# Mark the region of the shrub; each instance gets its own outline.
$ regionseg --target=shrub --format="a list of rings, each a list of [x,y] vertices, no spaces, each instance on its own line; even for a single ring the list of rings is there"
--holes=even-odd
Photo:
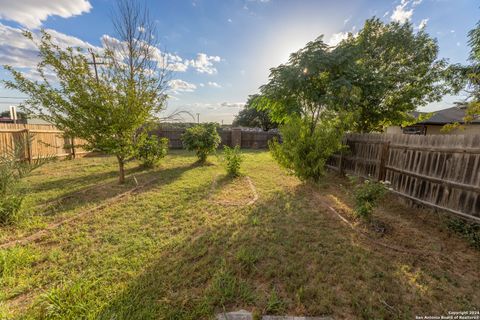
[[[143,166],[149,168],[153,167],[158,164],[161,159],[165,157],[168,151],[168,138],[160,138],[154,135],[153,135],[144,139],[138,148],[137,153],[137,158],[141,161]]]
[[[12,195],[5,195],[0,197],[0,225],[4,225],[12,223],[14,221],[17,214],[20,210],[23,200],[23,196],[14,194]]]
[[[34,170],[55,158],[51,157],[39,157],[31,161],[25,161],[24,156],[27,149],[33,138],[29,133],[16,139],[13,147],[7,148],[2,156],[0,156],[0,225],[12,223],[20,209],[23,199],[23,194],[26,192],[21,192],[18,187],[20,181],[23,177],[27,176]]]
[[[383,182],[378,182],[369,180],[365,180],[364,182],[356,186],[354,194],[355,202],[355,213],[360,217],[366,220],[369,220],[374,209],[377,205],[379,200],[383,198],[386,193],[387,189]]]
[[[476,223],[467,221],[461,219],[455,218],[451,218],[447,220],[447,224],[448,228],[459,234],[459,235],[468,240],[471,245],[475,248],[480,250],[480,225]]]
[[[228,146],[224,146],[224,157],[223,161],[228,174],[234,177],[239,176],[241,163],[243,161],[243,157],[240,150],[240,145],[239,147],[238,145],[233,148],[229,148]]]
[[[294,175],[303,180],[311,180],[318,182],[325,172],[325,164],[329,157],[342,148],[342,141],[343,133],[339,126],[335,123],[330,121],[323,121],[318,124],[312,129],[308,122],[299,118],[293,118],[280,128],[283,143],[280,143],[276,140],[270,141],[269,146],[273,156],[280,165],[292,171]]]
[[[193,127],[186,129],[186,132],[182,136],[182,141],[185,149],[191,151],[195,151],[200,163],[204,163],[206,160],[208,155],[212,154],[215,152],[221,141],[221,139],[217,131],[217,124],[213,123],[207,123],[205,124],[197,125]]]

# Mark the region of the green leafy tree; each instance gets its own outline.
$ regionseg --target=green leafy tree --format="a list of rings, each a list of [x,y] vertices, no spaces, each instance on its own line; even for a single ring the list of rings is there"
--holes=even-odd
[[[463,89],[467,94],[466,100],[460,103],[460,106],[465,108],[465,115],[463,120],[464,124],[456,123],[445,125],[442,129],[442,131],[450,131],[457,128],[463,129],[471,122],[480,118],[480,22],[478,22],[475,28],[469,31],[468,36],[469,40],[469,44],[471,48],[469,57],[470,65],[465,66],[457,65],[453,66],[455,72],[456,70],[457,79],[460,79],[460,84],[459,89]]]
[[[245,106],[234,119],[233,124],[234,126],[255,127],[259,127],[263,129],[261,130],[268,131],[278,127],[278,124],[274,122],[270,119],[269,111],[264,109],[260,109],[260,110],[255,107],[255,99],[259,99],[259,95],[253,95],[249,97],[249,98]]]
[[[310,127],[312,133],[325,112],[333,109],[333,105],[343,103],[351,97],[353,88],[341,75],[339,71],[343,69],[345,59],[341,56],[333,56],[330,49],[323,41],[323,37],[319,37],[314,41],[308,43],[306,47],[292,54],[288,62],[270,70],[270,74],[268,83],[260,87],[261,95],[254,100],[254,107],[260,110],[267,110],[272,120],[276,122],[282,123],[293,117],[300,116]]]
[[[280,130],[282,137],[282,143],[275,141],[269,144],[274,157],[279,164],[291,171],[302,180],[308,180],[319,181],[324,172],[324,165],[328,158],[342,147],[342,138],[347,121],[339,121],[348,115],[341,112],[335,111],[335,107],[348,101],[355,91],[341,75],[345,58],[341,56],[334,56],[329,48],[323,41],[322,36],[314,41],[308,43],[306,47],[291,55],[288,63],[272,69],[270,75],[268,83],[260,88],[262,95],[254,100],[255,107],[261,110],[267,110],[274,121],[281,123]]]
[[[395,22],[385,24],[375,17],[366,21],[364,26],[357,35],[351,35],[337,46],[333,51],[332,55],[347,57],[346,65],[341,72],[343,76],[355,90],[355,94],[347,105],[339,106],[355,114],[352,130],[360,132],[382,131],[388,125],[399,125],[408,117],[408,113],[430,102],[440,100],[444,94],[451,92],[450,83],[445,80],[448,75],[447,61],[437,59],[438,51],[438,43],[423,30],[414,33],[413,26],[409,23],[402,24]]]
[[[28,111],[37,115],[41,118],[56,125],[60,130],[64,130],[67,136],[72,136],[85,140],[84,148],[98,151],[113,155],[117,158],[119,167],[119,182],[124,184],[125,178],[124,164],[136,154],[136,148],[147,136],[142,128],[145,123],[154,119],[165,106],[168,69],[164,66],[159,66],[156,47],[154,41],[154,24],[150,22],[147,12],[133,1],[119,1],[117,13],[113,19],[115,29],[118,39],[107,41],[105,51],[98,57],[104,63],[100,69],[93,68],[85,51],[80,48],[62,48],[54,42],[49,34],[43,31],[39,40],[30,32],[23,33],[39,48],[40,63],[36,66],[41,77],[40,81],[30,80],[25,75],[9,66],[4,66],[13,75],[13,80],[4,82],[7,88],[19,90],[29,97],[26,104]],[[57,80],[53,82],[46,78],[47,71],[53,72]]]
[[[218,125],[215,123],[206,123],[204,124],[200,124],[190,128],[186,129],[185,133],[182,136],[182,141],[185,148],[190,151],[195,151],[200,163],[204,163],[206,160],[208,155],[214,154],[221,141],[220,135],[218,134],[217,129]]]

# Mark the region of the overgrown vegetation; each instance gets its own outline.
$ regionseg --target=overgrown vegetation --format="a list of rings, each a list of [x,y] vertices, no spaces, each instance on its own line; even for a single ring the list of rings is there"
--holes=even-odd
[[[355,187],[354,193],[355,205],[354,210],[357,216],[365,220],[370,221],[373,211],[378,205],[379,201],[386,195],[387,189],[384,182],[380,182],[369,179],[367,179],[362,182],[357,184]]]
[[[8,147],[0,157],[0,225],[12,223],[16,218],[16,216],[20,210],[25,194],[25,190],[19,190],[19,186],[21,179],[26,177],[34,170],[45,164],[53,158],[49,157],[39,157],[30,161],[26,159],[27,151],[30,148],[33,137],[31,134],[22,134],[14,139],[13,147]]]
[[[467,221],[457,218],[450,218],[447,222],[448,227],[469,241],[472,246],[480,250],[480,224]]]
[[[233,177],[236,177],[240,175],[240,171],[241,163],[243,162],[243,158],[242,154],[238,145],[232,148],[229,147],[225,145],[223,151],[223,159],[224,165],[228,174]]]
[[[277,160],[280,165],[288,169],[296,176],[302,180],[310,180],[318,182],[325,172],[325,166],[326,162],[330,156],[342,148],[342,143],[343,131],[340,129],[342,125],[337,125],[334,120],[320,122],[312,128],[311,124],[304,119],[297,117],[289,120],[280,129],[282,139],[281,143],[276,140],[272,140],[269,144],[273,157]]]
[[[200,124],[190,128],[187,128],[185,132],[182,136],[182,141],[185,149],[190,151],[194,151],[196,154],[200,163],[205,163],[208,156],[214,154],[219,145],[221,141],[220,135],[218,133],[217,129],[218,125],[215,123],[207,123],[203,124]]]
[[[152,168],[160,162],[167,154],[168,150],[169,142],[167,138],[161,138],[155,135],[150,135],[144,139],[138,147],[137,154],[137,159],[141,161],[143,166],[148,168]]]

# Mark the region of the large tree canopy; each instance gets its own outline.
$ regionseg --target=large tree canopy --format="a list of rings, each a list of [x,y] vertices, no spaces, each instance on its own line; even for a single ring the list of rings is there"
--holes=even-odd
[[[467,84],[467,92],[469,93],[469,97],[467,112],[465,122],[469,122],[480,117],[480,22],[478,22],[475,28],[471,30],[468,34],[469,40],[469,44],[471,48],[469,59],[471,61],[471,65],[467,66],[465,71]]]
[[[333,112],[339,115],[348,113],[352,116],[350,130],[362,132],[381,131],[388,125],[401,123],[409,118],[408,113],[430,102],[438,100],[451,89],[444,80],[447,68],[446,61],[437,59],[438,47],[436,41],[422,30],[415,33],[410,23],[401,24],[394,22],[385,24],[376,18],[369,19],[357,35],[351,34],[337,46],[332,48],[326,45],[321,37],[309,43],[302,49],[292,54],[288,62],[271,70],[268,83],[261,87],[262,100],[259,104],[261,109],[270,110],[273,120],[282,121],[294,115],[298,115],[309,121],[314,126],[325,112]]]
[[[245,106],[238,114],[235,118],[233,122],[233,126],[258,127],[262,128],[265,131],[275,128],[277,128],[278,124],[272,121],[268,110],[257,109],[255,106],[255,101],[261,97],[257,94],[249,97],[249,98]]]
[[[292,117],[298,116],[308,123],[312,132],[323,116],[333,110],[335,106],[344,103],[351,98],[351,93],[356,91],[345,79],[343,73],[345,57],[338,55],[333,55],[328,46],[323,42],[324,38],[320,37],[314,41],[308,43],[306,47],[291,55],[287,63],[271,69],[269,82],[260,88],[261,96],[254,100],[256,109],[269,111],[272,121],[283,123]]]
[[[353,112],[355,116],[352,129],[359,132],[381,131],[387,126],[393,124],[400,124],[407,117],[408,113],[430,102],[440,100],[449,90],[447,83],[443,81],[447,67],[446,61],[437,59],[438,44],[422,29],[415,33],[410,23],[401,24],[396,22],[386,24],[375,18],[366,21],[364,26],[357,35],[351,35],[333,50],[333,54],[348,57],[349,68],[345,68],[345,76],[351,85],[356,88],[355,96],[347,110]]]

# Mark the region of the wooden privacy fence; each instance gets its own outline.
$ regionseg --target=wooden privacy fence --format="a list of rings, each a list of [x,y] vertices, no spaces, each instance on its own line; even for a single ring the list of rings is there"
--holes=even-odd
[[[32,142],[25,152],[25,160],[31,160],[42,156],[73,157],[89,153],[79,147],[83,141],[79,139],[72,139],[64,136],[64,132],[59,130],[54,125],[40,125],[0,123],[0,155],[4,154],[14,147],[16,141],[23,139],[29,135],[32,137]],[[260,149],[268,147],[268,141],[275,137],[279,137],[278,133],[247,130],[236,128],[231,129],[220,129],[219,132],[222,142],[221,146],[225,145],[230,146],[239,145],[243,148],[251,148]],[[152,132],[161,137],[165,137],[169,139],[169,147],[173,149],[182,149],[181,135],[185,132],[185,129],[177,128],[160,128]]]
[[[276,138],[280,139],[280,135],[275,132],[268,132],[251,130],[247,130],[239,128],[233,128],[229,129],[219,129],[218,131],[221,138],[221,146],[225,145],[230,146],[240,145],[241,148],[263,149],[268,148],[268,141]],[[181,128],[160,128],[152,132],[161,137],[165,137],[169,139],[169,147],[172,149],[179,149],[183,148],[181,137],[185,130]]]
[[[15,147],[15,143],[18,143],[30,136],[32,141],[27,147],[25,151],[25,159],[30,161],[41,156],[67,157],[69,156],[74,157],[88,153],[78,146],[82,141],[65,137],[63,131],[58,130],[55,126],[49,125],[12,124],[0,124],[0,154],[4,154]]]
[[[327,163],[327,167],[342,173],[348,173],[368,178],[389,181],[393,193],[404,197],[424,205],[443,210],[480,222],[480,136],[468,135],[432,135],[428,136],[410,135],[362,134],[348,134],[345,141],[348,146],[348,150],[331,158]]]

